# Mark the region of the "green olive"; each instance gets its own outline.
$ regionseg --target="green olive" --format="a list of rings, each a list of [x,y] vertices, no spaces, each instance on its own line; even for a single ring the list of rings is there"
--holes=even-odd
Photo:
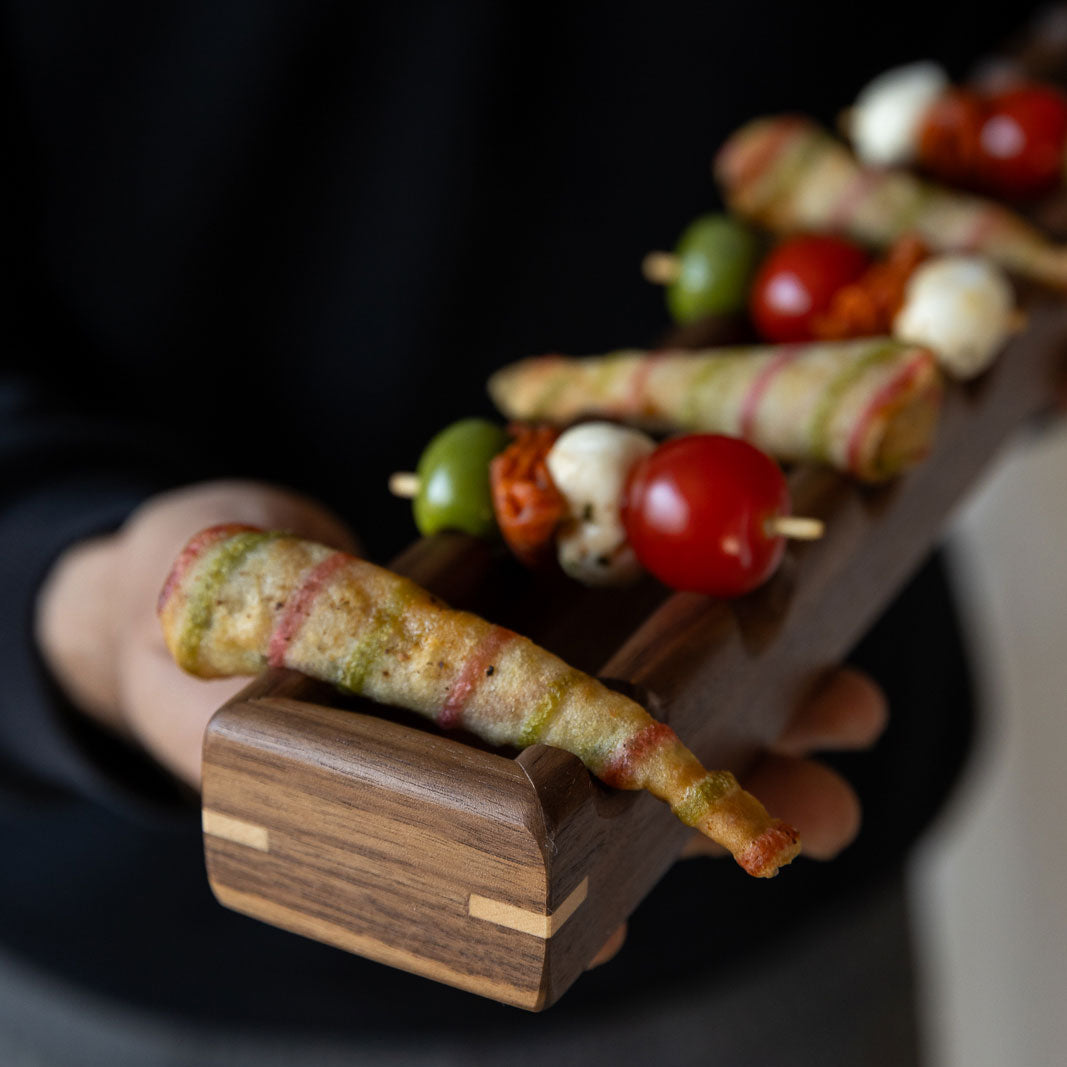
[[[667,287],[666,297],[670,314],[678,323],[688,323],[706,316],[732,314],[744,309],[750,285],[760,258],[760,243],[755,233],[741,222],[727,215],[712,214],[699,217],[686,228],[676,245],[677,275]]]
[[[504,429],[484,419],[468,418],[450,425],[435,436],[424,451],[417,465],[418,490],[413,503],[414,518],[419,531],[424,537],[443,530],[457,530],[480,536],[492,534],[496,528],[489,479],[489,461],[509,444],[509,437]]]

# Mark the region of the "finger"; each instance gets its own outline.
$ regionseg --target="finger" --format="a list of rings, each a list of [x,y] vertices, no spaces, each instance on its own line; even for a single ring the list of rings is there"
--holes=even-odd
[[[803,853],[812,858],[829,860],[853,841],[861,825],[861,808],[858,798],[850,785],[832,769],[814,760],[768,755],[745,777],[744,786],[760,798],[769,811],[797,829],[801,837]],[[726,850],[701,834],[695,832],[683,849],[681,856],[687,858],[701,856],[720,857],[728,855]]]
[[[767,755],[746,779],[745,786],[762,800],[767,809],[797,829],[801,837],[803,854],[812,858],[825,860],[834,857],[855,839],[861,825],[861,805],[853,789],[836,771],[814,760]]]
[[[623,923],[615,929],[609,938],[588,964],[586,969],[589,970],[599,966],[611,960],[621,949],[627,935],[627,924]]]
[[[147,557],[150,564],[169,566],[183,545],[200,529],[221,522],[239,522],[270,529],[280,529],[348,551],[358,551],[358,540],[348,527],[321,504],[284,487],[245,481],[215,481],[186,486],[152,498],[130,516],[123,530],[124,537],[133,543],[129,549],[134,557]]]
[[[141,651],[122,673],[122,698],[128,710],[127,723],[136,738],[164,767],[194,788],[199,789],[204,735],[209,721],[219,708],[249,684],[249,678],[233,678],[204,680],[185,673],[176,666],[160,641],[159,646]]]
[[[888,705],[882,689],[863,673],[850,668],[843,668],[834,672],[797,710],[781,737],[772,747],[780,755],[799,756],[818,751],[858,749],[871,746],[882,733],[888,721]]]

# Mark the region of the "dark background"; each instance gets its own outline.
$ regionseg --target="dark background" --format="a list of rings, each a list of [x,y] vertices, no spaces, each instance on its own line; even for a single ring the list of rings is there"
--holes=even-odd
[[[252,473],[309,488],[353,520],[375,555],[387,557],[411,537],[408,511],[382,491],[389,471],[410,466],[433,431],[464,414],[489,411],[483,383],[489,370],[519,357],[552,350],[578,354],[652,343],[668,325],[660,293],[640,278],[640,260],[649,249],[670,246],[689,219],[718,205],[708,166],[713,151],[736,126],[761,113],[804,110],[829,122],[875,72],[929,54],[960,75],[1023,17],[1018,5],[984,16],[974,4],[895,3],[886,9],[851,3],[337,3],[219,2],[70,4],[30,0],[4,5],[5,99],[12,108],[8,137],[12,322],[20,327],[15,358],[46,369],[47,402],[125,426],[139,420],[138,441],[155,480],[165,459],[177,478]]]
[[[718,206],[708,167],[714,149],[738,124],[765,111],[806,111],[829,122],[871,76],[893,64],[930,55],[959,76],[1024,19],[1028,5],[925,4],[509,3],[67,3],[27,0],[2,6],[6,238],[0,394],[0,552],[8,601],[0,642],[7,685],[0,700],[0,854],[0,938],[11,953],[104,995],[193,1018],[388,1034],[416,1002],[420,1027],[543,1027],[699,980],[709,985],[788,947],[790,932],[898,872],[910,842],[935,813],[966,751],[970,699],[942,579],[933,569],[858,655],[885,683],[898,717],[876,753],[843,762],[862,792],[868,819],[862,841],[831,866],[802,863],[769,887],[711,875],[703,862],[678,866],[642,907],[620,960],[582,979],[544,1022],[263,927],[216,907],[204,882],[197,813],[140,761],[69,716],[61,740],[34,734],[44,708],[62,704],[32,670],[26,638],[34,581],[87,513],[104,526],[147,492],[216,475],[257,476],[318,495],[354,525],[374,558],[387,559],[414,536],[408,507],[387,496],[387,474],[412,465],[431,434],[459,416],[490,412],[483,381],[497,365],[538,352],[590,353],[652,343],[668,327],[661,294],[640,279],[642,255],[670,244],[692,216]],[[729,925],[691,921],[708,912],[733,916]]]

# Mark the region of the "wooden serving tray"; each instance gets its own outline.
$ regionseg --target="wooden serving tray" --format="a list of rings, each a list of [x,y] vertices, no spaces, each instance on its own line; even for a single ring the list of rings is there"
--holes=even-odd
[[[473,739],[442,735],[415,718],[357,701],[285,671],[263,676],[217,713],[206,734],[203,772],[203,816],[208,876],[217,899],[232,909],[360,955],[523,1008],[540,1011],[563,995],[616,926],[626,919],[678,856],[689,832],[652,796],[612,792],[598,784],[575,757],[540,745],[516,754],[489,750]],[[950,386],[934,452],[921,466],[884,488],[862,487],[828,470],[801,468],[790,475],[795,512],[825,519],[827,534],[820,542],[793,545],[771,583],[738,602],[671,592],[652,580],[628,590],[589,590],[558,575],[532,575],[483,543],[456,535],[419,541],[392,564],[457,607],[470,608],[531,637],[574,664],[624,688],[674,727],[707,766],[744,770],[823,672],[841,661],[936,544],[953,509],[1015,430],[1050,403],[1067,347],[1067,300],[1046,295],[1030,302],[1027,330],[1012,341],[992,369],[974,383]],[[725,862],[716,877],[748,877]]]

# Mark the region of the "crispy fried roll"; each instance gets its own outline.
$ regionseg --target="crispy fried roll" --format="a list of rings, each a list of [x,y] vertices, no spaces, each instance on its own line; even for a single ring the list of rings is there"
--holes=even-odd
[[[749,874],[768,878],[800,850],[796,831],[774,818],[726,772],[705,770],[669,727],[651,718],[643,708],[513,632],[468,613],[452,610],[413,582],[353,556],[288,535],[240,526],[217,526],[202,532],[182,551],[160,596],[159,612],[168,648],[181,668],[202,677],[255,674],[270,666],[290,668],[384,703],[419,712],[446,728],[460,726],[495,744],[524,747],[539,742],[569,750],[608,785],[623,789],[645,789],[669,804],[679,819],[726,847]]]
[[[926,182],[905,171],[863,167],[843,144],[811,120],[796,115],[757,119],[738,130],[724,145],[715,159],[714,173],[732,210],[777,232],[813,231],[842,233],[874,246],[887,246],[907,232],[916,232],[930,248],[942,251],[979,251],[1015,274],[1060,289],[1067,289],[1067,248],[1054,244],[1016,213],[992,201]]]
[[[899,473],[919,461],[929,450],[940,408],[941,379],[934,356],[928,350],[883,338],[689,351],[622,351],[605,356],[570,359],[556,355],[529,359],[501,369],[489,381],[489,392],[500,410],[510,418],[566,423],[583,416],[611,417],[661,430],[723,433],[744,438],[783,462],[814,461],[827,463],[865,481],[879,481]]]

